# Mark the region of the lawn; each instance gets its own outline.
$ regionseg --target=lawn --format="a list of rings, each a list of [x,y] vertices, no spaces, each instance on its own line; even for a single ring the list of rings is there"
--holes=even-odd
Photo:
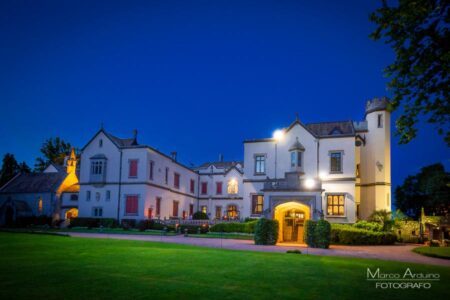
[[[422,246],[424,247],[420,247],[413,249],[414,252],[427,256],[442,258],[446,259],[450,259],[450,247],[436,247]]]
[[[351,258],[326,257],[292,254],[225,250],[161,243],[104,239],[90,239],[19,233],[0,233],[0,299],[175,299],[360,299],[414,299],[418,298],[449,299],[450,268]],[[442,278],[428,290],[385,290],[375,289],[374,282],[366,281],[367,267],[379,268],[384,272],[404,272],[408,266],[414,272],[439,273]]]

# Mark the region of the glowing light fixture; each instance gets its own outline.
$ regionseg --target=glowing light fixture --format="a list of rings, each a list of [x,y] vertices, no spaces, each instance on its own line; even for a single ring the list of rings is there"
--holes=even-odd
[[[321,179],[326,179],[327,175],[327,173],[323,171],[319,173],[320,180]]]
[[[273,137],[277,142],[283,139],[284,135],[284,131],[282,130],[275,130],[273,134]]]
[[[315,184],[315,180],[313,179],[306,179],[304,183],[304,184],[307,189],[311,189],[314,188]]]

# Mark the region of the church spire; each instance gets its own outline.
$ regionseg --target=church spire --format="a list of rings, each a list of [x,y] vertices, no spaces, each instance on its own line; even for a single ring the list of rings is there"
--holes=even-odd
[[[77,160],[74,147],[73,149],[72,147],[71,152],[71,153],[67,162],[67,172],[68,174],[76,172]]]

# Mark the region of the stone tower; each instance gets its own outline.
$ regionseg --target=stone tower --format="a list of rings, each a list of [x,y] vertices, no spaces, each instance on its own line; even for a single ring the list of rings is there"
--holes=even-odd
[[[385,97],[381,98],[377,98],[367,101],[365,112],[365,121],[367,124],[367,131],[365,134],[365,145],[360,148],[360,179],[359,183],[360,189],[360,218],[367,219],[374,210],[384,210],[391,211],[391,161],[390,138],[390,121],[389,100]]]

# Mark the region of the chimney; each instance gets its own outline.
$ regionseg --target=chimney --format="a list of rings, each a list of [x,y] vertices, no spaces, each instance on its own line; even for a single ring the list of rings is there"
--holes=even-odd
[[[220,153],[219,156],[219,162],[223,162],[223,154]]]
[[[171,157],[173,161],[177,161],[177,153],[178,152],[174,151],[172,152],[171,153]]]
[[[133,131],[133,140],[132,145],[138,145],[137,138],[138,131],[135,129]]]

